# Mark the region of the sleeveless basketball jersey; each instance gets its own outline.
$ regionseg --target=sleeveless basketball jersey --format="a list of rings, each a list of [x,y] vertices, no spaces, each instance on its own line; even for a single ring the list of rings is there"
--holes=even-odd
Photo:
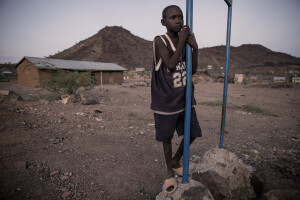
[[[165,115],[174,114],[184,111],[185,107],[185,101],[186,79],[186,64],[185,47],[183,50],[180,58],[175,68],[170,71],[164,64],[161,58],[157,57],[155,50],[155,39],[153,42],[154,59],[152,71],[151,88],[151,97],[152,99],[150,108],[156,113]],[[159,36],[162,40],[169,52],[169,55],[172,56],[176,50],[175,46],[167,34],[163,35],[164,36]],[[192,83],[192,100],[191,104],[193,107],[196,103],[194,96],[194,86]]]

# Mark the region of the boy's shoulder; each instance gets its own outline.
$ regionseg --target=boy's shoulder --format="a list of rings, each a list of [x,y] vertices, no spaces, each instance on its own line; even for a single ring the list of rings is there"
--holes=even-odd
[[[164,35],[157,35],[156,37],[155,35],[154,41],[155,45],[161,46],[162,45],[167,46],[166,39]]]
[[[162,35],[158,35],[154,37],[154,41],[157,42],[160,40],[162,40],[160,39],[164,36]]]

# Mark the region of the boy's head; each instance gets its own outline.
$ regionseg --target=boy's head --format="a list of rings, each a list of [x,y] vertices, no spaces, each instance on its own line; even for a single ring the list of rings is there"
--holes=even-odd
[[[166,9],[165,7],[162,13],[162,19],[166,19],[167,14],[169,10],[173,9],[177,9],[181,11],[182,12],[179,6],[175,5],[169,5],[171,6],[167,6]]]
[[[167,30],[170,31],[174,32],[178,32],[180,31],[182,27],[184,22],[183,19],[183,14],[181,8],[176,5],[170,5],[165,8],[162,13],[162,18],[161,22],[163,26],[166,26]]]

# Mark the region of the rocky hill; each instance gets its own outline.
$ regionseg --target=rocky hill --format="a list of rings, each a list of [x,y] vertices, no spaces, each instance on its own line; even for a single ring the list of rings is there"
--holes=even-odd
[[[245,44],[238,47],[230,47],[230,64],[229,73],[232,77],[236,73],[250,74],[254,75],[259,74],[271,74],[280,76],[284,76],[285,73],[291,71],[296,71],[300,72],[300,58],[294,57],[285,53],[275,52],[261,45],[255,44]],[[213,67],[209,72],[216,76],[221,75],[224,70],[225,61],[226,55],[226,46],[218,46],[214,47],[199,49],[199,53],[198,57],[199,61],[199,69],[207,69],[208,64]]]
[[[143,39],[130,33],[129,31],[121,27],[114,26],[112,27],[105,27],[96,34],[61,52],[50,57],[55,58],[92,61],[111,62],[116,63],[128,69],[133,69],[137,67],[144,67],[150,71],[152,64],[152,42]],[[246,44],[238,47],[231,47],[230,58],[230,74],[239,73],[247,73],[255,71],[261,72],[266,70],[273,72],[273,71],[283,73],[283,71],[296,70],[300,71],[300,58],[294,57],[285,53],[275,52],[261,45],[255,44]],[[207,69],[208,64],[213,67],[209,72],[215,76],[222,75],[224,64],[225,66],[225,46],[217,46],[213,47],[199,49],[199,69],[202,70]]]
[[[130,33],[129,31],[120,27],[112,26],[114,27],[107,27],[101,30],[96,34],[61,52],[49,57],[54,58],[77,60],[94,61],[105,62],[111,62],[116,63],[128,69],[133,69],[137,67],[143,67],[150,68],[152,64],[152,42],[143,39]]]

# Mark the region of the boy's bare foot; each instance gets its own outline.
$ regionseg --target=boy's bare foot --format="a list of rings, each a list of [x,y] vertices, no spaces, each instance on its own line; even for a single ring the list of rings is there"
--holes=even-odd
[[[183,170],[179,162],[173,159],[172,162],[172,167],[173,173],[174,171],[176,175],[182,176],[183,174]]]

